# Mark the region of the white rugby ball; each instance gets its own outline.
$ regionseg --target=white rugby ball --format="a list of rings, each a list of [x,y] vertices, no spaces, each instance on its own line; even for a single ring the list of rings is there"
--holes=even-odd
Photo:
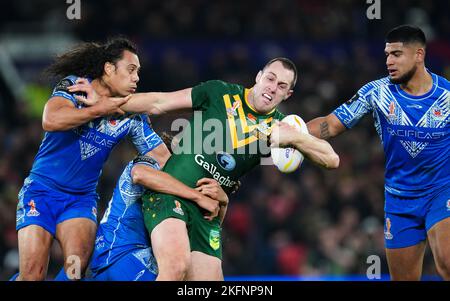
[[[278,170],[284,173],[290,173],[298,169],[303,161],[304,157],[302,153],[294,148],[271,148],[271,157],[275,166],[279,169]],[[300,131],[304,133],[309,133],[306,124],[300,116],[293,114],[285,117],[282,121],[296,127]]]

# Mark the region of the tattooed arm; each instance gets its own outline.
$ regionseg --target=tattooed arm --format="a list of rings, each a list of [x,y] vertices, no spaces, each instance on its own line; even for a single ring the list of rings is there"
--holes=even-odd
[[[307,126],[310,134],[316,137],[323,139],[328,139],[337,136],[347,129],[334,114],[330,114],[324,117],[319,117],[312,120],[307,123]]]

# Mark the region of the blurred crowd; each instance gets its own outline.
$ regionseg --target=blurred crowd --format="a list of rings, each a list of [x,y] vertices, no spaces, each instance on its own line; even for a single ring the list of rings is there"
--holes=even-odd
[[[142,50],[141,59],[140,91],[169,91],[188,87],[209,79],[221,79],[251,87],[257,72],[268,58],[284,54],[295,62],[299,70],[299,80],[293,96],[280,106],[281,112],[298,114],[306,121],[326,114],[355,94],[358,88],[370,81],[385,76],[383,38],[388,29],[403,23],[417,23],[426,31],[429,38],[427,65],[434,72],[450,78],[450,25],[447,1],[395,1],[382,3],[382,21],[369,22],[365,13],[367,6],[364,1],[341,0],[337,1],[216,1],[194,0],[141,1],[129,0],[125,8],[120,1],[82,1],[82,19],[66,27],[81,40],[104,40],[107,35],[122,33],[135,40]],[[330,141],[342,160],[338,170],[326,171],[305,161],[299,170],[291,174],[282,174],[272,166],[261,166],[242,179],[243,185],[237,193],[231,196],[229,208],[224,224],[223,245],[223,265],[225,276],[250,275],[279,275],[302,276],[366,274],[368,257],[375,254],[381,259],[383,275],[388,273],[384,251],[384,154],[370,118],[365,118],[356,128]],[[15,229],[15,214],[18,192],[30,169],[43,135],[40,117],[30,114],[29,102],[17,98],[13,117],[0,123],[0,280],[7,280],[18,269],[17,235]],[[98,187],[100,198],[98,212],[101,217],[111,196],[114,185],[124,166],[136,154],[131,144],[125,141],[115,149],[105,165]],[[49,16],[56,16],[55,11],[64,10],[48,1],[17,1],[3,4],[20,13],[1,16],[0,23],[3,29],[10,21],[32,20],[42,25],[44,16],[31,14],[34,5],[40,4]],[[52,278],[62,265],[60,248],[54,244],[48,277]],[[153,127],[159,132],[168,131],[175,115],[152,118]],[[217,49],[207,41],[205,47],[185,46],[189,39],[204,38],[212,43],[222,43]],[[436,274],[429,248],[424,259],[424,274]]]
[[[125,6],[122,0],[72,1],[81,3],[81,19],[76,22],[59,23],[66,18],[67,1],[41,0],[33,1],[12,1],[2,4],[0,15],[0,25],[5,28],[12,23],[35,22],[33,27],[22,26],[22,30],[36,31],[47,30],[57,31],[74,30],[81,39],[102,39],[107,35],[120,33],[141,38],[147,36],[154,38],[182,38],[240,37],[285,38],[316,40],[371,37],[384,32],[400,21],[421,25],[427,33],[431,33],[445,37],[450,35],[448,12],[450,4],[444,0],[411,0],[369,1],[381,3],[381,20],[368,20],[366,12],[370,5],[367,1],[353,0],[279,0],[275,1],[263,0],[232,1],[226,0],[178,0],[152,1],[128,0]]]

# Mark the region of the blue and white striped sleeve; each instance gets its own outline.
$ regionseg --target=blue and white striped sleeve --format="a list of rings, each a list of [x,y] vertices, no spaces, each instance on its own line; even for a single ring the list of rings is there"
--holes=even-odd
[[[143,155],[152,150],[164,142],[162,140],[159,136],[152,128],[149,123],[147,115],[135,115],[132,120],[132,122],[129,133],[129,137],[135,146],[139,154]]]
[[[362,87],[353,97],[341,105],[333,111],[333,114],[344,124],[346,128],[351,128],[355,125],[366,115],[373,111],[373,106],[371,100],[372,95],[377,86],[374,82],[370,82]]]
[[[62,97],[69,100],[77,107],[79,104],[75,97],[74,98],[75,93],[72,93],[68,91],[68,87],[74,84],[78,77],[74,76],[68,76],[59,81],[58,83],[53,90],[51,95],[50,98],[55,97],[55,96]]]

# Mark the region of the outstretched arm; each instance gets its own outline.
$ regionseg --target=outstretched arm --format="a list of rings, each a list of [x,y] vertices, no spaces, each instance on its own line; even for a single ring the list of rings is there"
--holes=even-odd
[[[158,115],[177,110],[190,108],[192,107],[191,92],[191,88],[185,89],[173,92],[157,92],[139,93],[133,94],[130,100],[120,108],[123,110],[129,112],[141,113],[145,113],[151,115]]]
[[[324,117],[320,117],[310,120],[312,121],[307,122],[307,126],[310,134],[318,138],[324,139],[328,139],[336,136],[340,134],[346,130],[346,128],[338,118],[332,113]]]
[[[309,134],[301,132],[295,128],[295,127],[283,122],[279,122],[272,127],[271,138],[270,137],[271,147],[286,146],[291,146],[295,148],[305,155],[310,160],[319,165],[331,169],[339,167],[339,156],[334,151],[330,144],[326,141],[315,137]]]
[[[186,89],[170,92],[158,92],[138,93],[132,94],[130,99],[120,107],[124,111],[136,113],[143,113],[151,115],[158,115],[177,110],[191,108],[192,106],[192,101],[191,94],[192,88],[186,88]],[[105,96],[101,96],[97,94],[90,83],[85,79],[77,79],[76,84],[67,88],[71,93],[78,92],[84,92],[87,97],[75,96],[78,101],[82,102],[87,105],[93,105],[102,100],[110,98],[116,100],[123,98],[113,98]]]
[[[63,97],[58,96],[54,96],[47,102],[44,108],[42,122],[42,126],[44,130],[49,132],[56,131],[63,131],[72,129],[101,116],[116,114],[123,114],[123,111],[119,107],[125,103],[129,98],[123,98],[115,101],[109,100],[98,101],[95,105],[88,107],[79,109],[69,100]]]

